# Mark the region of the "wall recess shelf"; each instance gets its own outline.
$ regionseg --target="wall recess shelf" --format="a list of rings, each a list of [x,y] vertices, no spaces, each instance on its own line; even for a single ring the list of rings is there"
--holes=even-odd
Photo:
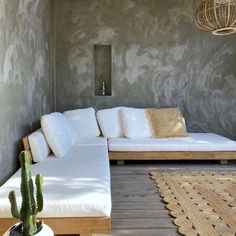
[[[112,46],[110,45],[94,45],[94,76],[95,84],[94,88],[95,96],[111,96],[112,94],[111,84],[112,64]]]

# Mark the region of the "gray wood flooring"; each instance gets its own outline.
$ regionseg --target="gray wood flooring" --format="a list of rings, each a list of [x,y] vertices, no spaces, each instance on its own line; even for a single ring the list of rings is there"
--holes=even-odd
[[[221,165],[216,162],[150,162],[144,161],[146,162],[133,163],[129,163],[122,166],[118,166],[114,164],[111,165],[112,187],[112,200],[113,204],[112,217],[112,236],[124,235],[125,236],[175,236],[179,235],[176,230],[176,226],[172,223],[173,218],[169,216],[168,212],[158,193],[152,180],[149,179],[149,172],[154,170],[163,171],[199,170],[236,170],[236,164],[235,162],[228,165]]]

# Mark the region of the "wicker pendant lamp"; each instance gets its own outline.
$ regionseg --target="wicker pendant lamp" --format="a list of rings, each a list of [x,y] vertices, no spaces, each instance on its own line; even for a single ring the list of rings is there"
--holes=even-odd
[[[227,35],[231,34],[236,33],[236,0],[203,0],[197,11],[195,22],[196,26],[200,29],[204,31],[211,32],[215,35]]]

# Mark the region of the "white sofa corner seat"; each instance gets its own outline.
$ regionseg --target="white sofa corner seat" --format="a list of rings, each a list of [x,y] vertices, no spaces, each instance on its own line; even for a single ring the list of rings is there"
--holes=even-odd
[[[106,138],[102,137],[94,137],[96,138],[90,138],[76,140],[78,141],[73,145],[76,146],[81,146],[79,147],[85,146],[89,146],[87,147],[94,146],[100,146],[98,145],[106,146],[107,150],[108,148],[108,143]]]
[[[111,198],[109,161],[107,149],[107,143],[106,139],[99,137],[100,138],[87,139],[79,141],[73,146],[64,158],[48,158],[43,162],[32,165],[32,174],[33,176],[40,173],[44,176],[44,209],[39,215],[39,217],[47,218],[54,217],[110,217],[111,213]],[[11,190],[15,190],[18,203],[21,204],[20,189],[20,169],[0,188],[0,218],[6,218],[11,217],[10,210],[10,204],[8,199],[8,195]]]
[[[189,152],[194,151],[192,152],[199,151],[236,151],[236,142],[229,139],[216,134],[210,133],[189,133],[189,137],[185,137],[158,139],[146,138],[138,139],[116,138],[110,138],[108,141],[109,151],[116,152],[138,152],[159,151],[172,151]]]

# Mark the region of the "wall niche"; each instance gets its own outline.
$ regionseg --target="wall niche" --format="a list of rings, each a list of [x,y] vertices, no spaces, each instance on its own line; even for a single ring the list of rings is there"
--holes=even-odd
[[[111,96],[112,94],[111,84],[112,64],[112,46],[110,45],[94,45],[94,61],[95,89],[95,96]]]

